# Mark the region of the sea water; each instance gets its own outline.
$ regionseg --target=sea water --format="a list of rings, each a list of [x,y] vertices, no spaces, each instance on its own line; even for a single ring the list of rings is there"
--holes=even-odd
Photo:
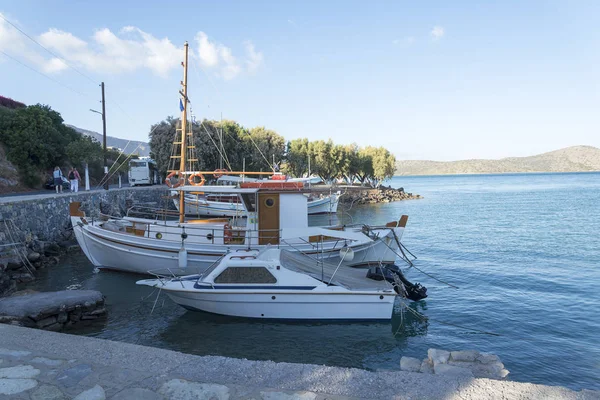
[[[419,302],[398,302],[392,323],[292,323],[247,320],[185,311],[151,288],[134,285],[139,276],[115,272],[94,273],[91,265],[81,253],[67,257],[58,266],[43,271],[41,277],[29,287],[40,290],[60,290],[69,286],[100,290],[107,297],[108,321],[80,332],[86,335],[197,354],[362,368],[373,370],[398,370],[401,356],[425,358],[428,348],[455,350],[475,349],[499,355],[510,373],[511,380],[566,386],[575,389],[600,389],[600,173],[534,174],[397,177],[386,183],[422,195],[423,199],[340,209],[336,217],[320,216],[311,217],[311,224],[352,223],[384,224],[407,214],[409,219],[402,241],[418,258],[407,272],[407,279],[427,285],[429,297]]]

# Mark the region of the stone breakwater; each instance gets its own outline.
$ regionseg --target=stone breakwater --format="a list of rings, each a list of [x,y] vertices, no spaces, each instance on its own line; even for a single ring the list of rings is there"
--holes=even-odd
[[[428,349],[428,357],[422,360],[410,357],[401,357],[400,366],[402,371],[452,376],[470,377],[496,379],[503,379],[507,377],[509,373],[504,366],[497,355],[486,353],[481,353],[475,350],[457,351],[449,351],[437,349]]]
[[[405,192],[403,188],[396,189],[389,187],[382,186],[382,187],[376,189],[354,188],[356,187],[349,188],[345,191],[343,196],[340,198],[340,202],[344,204],[366,204],[387,203],[397,201],[419,199],[424,198],[417,194],[409,193]]]
[[[168,191],[165,186],[129,188],[74,193],[39,195],[27,195],[11,197],[0,197],[0,297],[11,293],[18,289],[19,284],[34,280],[36,270],[57,264],[60,256],[67,252],[80,250],[73,236],[69,213],[69,204],[73,201],[81,202],[83,210],[91,217],[98,217],[101,213],[115,215],[124,215],[129,207],[135,204],[156,208],[171,206],[171,201],[166,198]]]
[[[13,325],[58,331],[63,329],[82,325],[90,321],[94,321],[105,317],[107,313],[105,307],[105,299],[101,292],[90,290],[68,290],[64,291],[27,294],[0,299],[0,323],[7,323]]]

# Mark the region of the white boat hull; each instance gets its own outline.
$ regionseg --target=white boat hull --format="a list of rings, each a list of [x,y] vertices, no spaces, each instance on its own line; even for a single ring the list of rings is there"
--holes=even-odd
[[[268,291],[261,293],[229,293],[217,290],[208,290],[195,292],[183,292],[167,291],[168,296],[176,303],[188,309],[223,315],[238,317],[272,319],[315,320],[321,319],[334,320],[389,320],[392,315],[395,297],[395,293],[328,293],[318,294],[311,291],[298,292]]]
[[[179,267],[179,252],[181,248],[181,241],[157,239],[107,230],[93,224],[83,224],[73,217],[73,228],[79,245],[95,267],[145,274],[151,270],[159,269],[168,270],[178,275],[202,272],[226,253],[248,249],[246,244],[186,243],[187,265],[184,269]],[[383,237],[350,246],[355,257],[342,263],[346,266],[355,266],[382,263],[394,263],[397,258],[397,248],[391,229],[381,230]],[[307,243],[281,244],[276,247],[301,252],[334,263],[340,263],[340,251],[344,245],[344,240],[340,241],[323,242],[323,250],[319,242],[317,250],[316,244]],[[404,228],[393,228],[400,239]],[[251,245],[255,249],[263,249],[266,245]]]

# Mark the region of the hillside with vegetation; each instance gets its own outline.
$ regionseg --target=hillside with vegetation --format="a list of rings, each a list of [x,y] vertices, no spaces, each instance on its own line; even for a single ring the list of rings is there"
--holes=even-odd
[[[0,170],[4,179],[0,180],[0,191],[15,191],[30,188],[40,188],[51,175],[55,166],[59,166],[66,176],[67,169],[74,165],[82,170],[85,164],[89,164],[91,182],[96,182],[103,178],[103,150],[99,142],[88,136],[81,134],[64,124],[62,117],[57,111],[52,110],[50,106],[38,104],[29,106],[4,97],[0,97]],[[107,165],[111,166],[119,157],[119,153],[115,151],[107,151]]]
[[[429,175],[462,174],[514,173],[539,172],[573,172],[600,171],[600,149],[592,146],[573,146],[537,155],[526,157],[513,157],[496,160],[477,159],[445,162],[422,160],[413,160],[397,161],[396,166],[396,175]]]
[[[318,176],[326,182],[343,179],[347,182],[360,182],[367,185],[376,186],[394,174],[395,158],[388,150],[382,147],[360,147],[355,144],[344,145],[322,140],[310,141],[306,138],[287,141],[281,135],[264,127],[246,128],[234,121],[217,121],[205,120],[193,124],[195,150],[198,161],[197,169],[204,171],[213,171],[219,167],[221,158],[223,158],[223,167],[231,171],[241,171],[245,167],[245,171],[265,172],[273,170],[273,157],[278,170],[294,177],[302,177],[308,175],[310,158],[310,173]],[[180,124],[179,119],[168,118],[151,127],[150,136],[151,157],[157,161],[160,172],[164,176],[169,167],[177,130]],[[220,131],[223,138],[222,151],[219,143]]]

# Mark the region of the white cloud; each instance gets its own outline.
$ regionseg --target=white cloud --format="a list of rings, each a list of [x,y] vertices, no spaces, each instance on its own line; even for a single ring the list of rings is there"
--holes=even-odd
[[[445,34],[445,31],[443,27],[439,26],[434,26],[430,33],[430,37],[431,36],[433,40],[437,40],[441,39]]]
[[[245,41],[244,44],[246,50],[247,58],[246,63],[248,71],[252,73],[260,68],[263,63],[264,59],[262,52],[256,52],[254,44],[250,41]]]
[[[38,36],[35,40],[60,57],[54,57],[32,42],[0,18],[0,49],[16,57],[23,58],[29,63],[47,73],[58,73],[69,68],[67,64],[79,69],[100,73],[126,73],[146,69],[160,76],[165,76],[180,65],[182,54],[181,46],[176,46],[167,38],[158,38],[134,26],[125,26],[116,34],[106,28],[97,30],[89,40],[84,40],[68,32],[52,28]],[[241,61],[236,58],[230,48],[215,42],[211,42],[205,32],[198,32],[195,38],[197,51],[191,50],[192,57],[197,56],[203,66],[214,70],[215,74],[225,80],[233,79],[243,72],[254,72],[263,64],[263,53],[256,51],[252,42],[244,42],[245,56]]]
[[[198,32],[195,38],[198,46],[197,57],[204,68],[211,69],[218,76],[225,80],[229,80],[233,79],[243,72],[254,72],[263,64],[263,54],[256,51],[252,42],[248,41],[244,42],[246,57],[241,61],[233,55],[231,48],[219,43],[210,40],[205,32]]]

